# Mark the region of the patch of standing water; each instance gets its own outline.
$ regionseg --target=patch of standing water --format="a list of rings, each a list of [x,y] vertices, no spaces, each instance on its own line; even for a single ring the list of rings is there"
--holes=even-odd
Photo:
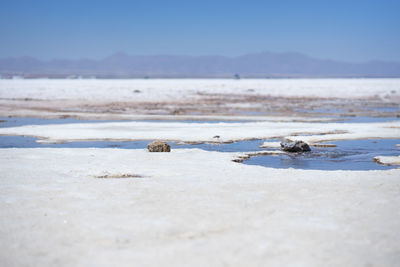
[[[82,123],[92,123],[115,122],[130,122],[128,121],[137,122],[171,122],[192,123],[219,123],[223,122],[228,123],[239,123],[250,122],[252,121],[234,120],[230,121],[214,120],[82,120],[71,118],[48,119],[28,117],[0,117],[0,128],[9,127],[15,127],[29,125],[42,125],[59,124]]]
[[[397,166],[388,166],[379,164],[373,161],[373,158],[377,156],[398,156],[400,153],[400,149],[395,145],[400,143],[400,139],[372,139],[368,140],[352,140],[329,142],[337,147],[312,147],[312,152],[300,153],[289,153],[273,156],[270,155],[253,157],[242,163],[253,165],[259,165],[267,167],[280,168],[309,169],[320,170],[381,170],[395,168]]]
[[[370,110],[373,110],[379,112],[388,112],[399,113],[400,111],[400,105],[396,106],[381,107],[377,106],[379,107],[366,107],[362,109]]]
[[[174,143],[172,144],[172,148],[197,148],[202,149],[207,151],[228,152],[246,152],[257,151],[261,150],[260,145],[265,141],[273,141],[271,140],[265,140],[255,139],[257,140],[238,141],[238,142],[223,144],[225,143],[214,143],[186,144],[180,144]]]
[[[330,142],[338,146],[336,147],[312,147],[312,152],[300,153],[288,153],[276,155],[270,155],[256,156],[244,161],[243,164],[258,165],[275,168],[288,168],[303,169],[326,170],[381,170],[395,168],[397,166],[388,166],[379,164],[373,161],[374,156],[398,156],[400,153],[400,149],[395,145],[400,143],[400,139],[379,139],[375,140],[353,140]],[[150,141],[85,141],[51,144],[41,144],[36,142],[37,138],[32,137],[14,136],[0,136],[0,148],[109,148],[132,149],[145,149]],[[280,141],[278,140],[254,140],[250,141],[241,141],[229,144],[209,144],[205,143],[197,144],[181,144],[173,142],[169,142],[172,149],[193,148],[199,148],[207,151],[230,152],[247,152],[262,151],[259,147],[264,141]]]
[[[142,149],[147,148],[147,144],[153,140],[125,141],[79,141],[60,143],[37,143],[38,138],[25,136],[0,136],[0,148],[110,148],[133,149]],[[207,143],[191,144],[187,144],[175,142],[167,142],[171,145],[172,149],[197,148],[208,151],[229,152],[246,152],[260,150],[259,146],[266,140],[255,140],[251,141],[243,141],[226,144],[211,144]]]
[[[337,122],[342,123],[363,123],[382,122],[386,122],[400,120],[400,118],[398,117],[371,117],[361,116],[358,116],[354,117],[341,117],[341,120]]]
[[[285,154],[273,156],[271,155],[257,156],[243,162],[244,164],[257,165],[276,168],[313,169],[322,170],[371,170],[397,168],[393,166],[380,165],[372,160],[376,156],[399,156],[400,150],[395,144],[400,144],[400,139],[378,139],[376,140],[357,140],[339,141],[332,143],[337,145],[337,147],[313,147],[311,152],[300,154]],[[42,144],[36,142],[37,138],[20,136],[0,136],[0,148],[110,148],[133,149],[145,149],[151,140],[141,141],[85,141],[50,144]],[[230,152],[252,152],[264,150],[259,147],[264,141],[280,141],[278,140],[251,140],[249,141],[241,141],[229,144],[217,143],[209,144],[205,143],[195,144],[183,144],[174,142],[170,142],[172,149],[191,148],[199,148],[207,151]],[[24,125],[41,124],[82,123],[105,122],[94,120],[90,121],[73,119],[69,118],[65,119],[12,118],[1,118],[0,127],[12,127]],[[213,122],[217,123],[222,121],[180,121],[183,122],[196,122],[200,123],[209,122]],[[372,122],[368,120],[364,122]]]
[[[384,122],[395,121],[400,119],[400,107],[366,107],[361,109],[373,112],[378,112],[370,116],[363,115],[363,113],[350,113],[343,109],[337,108],[325,108],[307,109],[295,110],[302,113],[316,114],[320,114],[319,115],[327,118],[331,118],[335,119],[335,122],[342,123],[363,123],[380,122]],[[397,113],[399,114],[392,114]]]
[[[122,120],[115,121],[101,120],[82,120],[71,118],[48,119],[39,118],[27,117],[0,117],[0,128],[9,127],[15,127],[29,125],[38,125],[59,124],[81,123],[91,123],[112,122],[121,122],[125,120]]]
[[[61,143],[45,143],[43,144],[36,142],[37,138],[33,137],[21,136],[0,136],[0,148],[113,148],[136,149],[141,149],[146,148],[149,141],[132,141],[128,142],[118,141],[81,141]]]

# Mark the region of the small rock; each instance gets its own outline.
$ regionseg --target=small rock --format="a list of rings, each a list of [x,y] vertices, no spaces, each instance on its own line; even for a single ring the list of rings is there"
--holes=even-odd
[[[216,135],[212,138],[220,138],[220,136],[218,135]]]
[[[289,139],[283,139],[280,144],[283,151],[290,152],[306,152],[311,151],[311,150],[308,144],[302,141],[293,141]]]
[[[149,152],[170,152],[171,150],[170,145],[165,142],[159,141],[155,141],[148,144],[147,148],[148,147]]]

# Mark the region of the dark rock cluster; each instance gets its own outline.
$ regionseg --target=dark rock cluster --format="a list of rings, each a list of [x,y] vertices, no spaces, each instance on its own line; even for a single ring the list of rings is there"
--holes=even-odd
[[[311,150],[308,144],[302,141],[293,141],[289,139],[283,139],[280,144],[283,151],[290,152],[306,152],[311,151]]]

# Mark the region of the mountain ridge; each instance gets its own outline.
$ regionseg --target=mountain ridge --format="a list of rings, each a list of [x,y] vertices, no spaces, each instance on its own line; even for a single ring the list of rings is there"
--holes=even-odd
[[[145,77],[160,78],[220,78],[233,77],[236,73],[242,77],[253,78],[280,77],[400,77],[400,62],[376,60],[360,63],[348,62],[316,58],[296,52],[276,53],[266,51],[258,53],[254,53],[231,57],[214,55],[197,56],[177,55],[131,55],[121,52],[115,53],[107,57],[98,60],[86,58],[78,59],[66,59],[40,60],[29,56],[0,58],[0,75],[19,75],[27,77],[63,77],[74,75],[94,76],[108,78],[141,78]]]

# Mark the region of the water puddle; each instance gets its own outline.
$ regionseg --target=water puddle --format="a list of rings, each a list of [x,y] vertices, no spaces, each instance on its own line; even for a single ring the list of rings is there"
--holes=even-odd
[[[39,125],[60,124],[83,123],[93,123],[116,122],[171,122],[192,123],[247,123],[252,121],[236,120],[82,120],[71,118],[49,119],[38,118],[28,117],[11,117],[13,118],[5,117],[0,117],[0,128],[9,127],[15,127],[29,125]]]
[[[79,141],[60,143],[37,143],[38,138],[25,136],[0,136],[0,148],[110,148],[133,149],[142,149],[147,148],[147,145],[153,140],[127,141]],[[261,150],[259,146],[265,141],[272,141],[270,140],[255,140],[251,141],[242,141],[228,144],[220,143],[222,144],[212,143],[214,144],[206,143],[189,144],[178,142],[167,142],[171,145],[172,149],[197,148],[208,151],[227,152],[245,152]]]
[[[382,107],[378,106],[374,107],[366,107],[362,109],[368,110],[372,110],[377,112],[390,113],[400,113],[400,105],[396,106],[390,106]]]
[[[335,147],[313,147],[311,152],[300,154],[294,154],[288,153],[277,155],[272,155],[252,156],[242,164],[259,165],[267,167],[280,168],[310,169],[321,170],[379,170],[397,168],[397,166],[388,166],[379,164],[373,161],[374,156],[398,156],[400,153],[400,147],[395,146],[400,143],[400,139],[373,139],[369,140],[350,140],[346,141],[328,142],[337,146]],[[35,142],[38,138],[22,136],[0,136],[0,148],[110,148],[133,149],[145,149],[152,140],[138,141],[85,141],[50,144],[43,144]],[[265,150],[259,147],[266,141],[271,142],[277,142],[280,140],[248,140],[228,144],[220,143],[207,143],[187,144],[175,142],[170,142],[172,149],[193,148],[199,148],[207,151],[230,152],[255,152]],[[31,118],[0,118],[0,127],[12,127],[24,125],[39,124],[81,123],[106,122],[104,121],[92,121],[72,119],[48,119],[50,120]],[[200,123],[217,123],[221,121],[179,121],[189,123],[193,122]],[[280,150],[277,148],[268,150]],[[362,122],[372,122],[368,120]]]
[[[280,168],[309,169],[320,170],[381,170],[395,168],[397,166],[388,166],[379,164],[373,161],[373,158],[377,156],[398,156],[400,153],[400,148],[395,145],[400,143],[400,139],[372,139],[368,140],[351,140],[331,142],[328,143],[336,145],[336,147],[312,147],[312,152],[300,153],[287,153],[278,155],[256,156],[242,162],[245,164],[266,166],[267,167]]]
[[[9,127],[15,127],[29,125],[38,125],[59,124],[82,123],[91,123],[114,122],[122,122],[126,120],[123,120],[114,121],[104,120],[82,120],[71,118],[49,119],[38,118],[28,117],[0,117],[0,128]]]
[[[380,170],[396,168],[396,166],[387,166],[376,163],[373,159],[376,156],[396,156],[400,154],[400,148],[395,145],[400,143],[400,139],[373,139],[369,140],[349,140],[345,141],[329,142],[337,147],[312,147],[312,152],[300,153],[288,153],[277,155],[266,155],[250,157],[248,160],[243,161],[243,164],[255,165],[259,165],[267,167],[324,170]],[[0,136],[0,148],[109,148],[132,149],[145,149],[150,140],[144,141],[85,141],[51,144],[41,144],[36,142],[37,138],[32,137],[14,136]],[[253,140],[249,141],[241,141],[229,144],[210,144],[206,143],[192,144],[184,144],[173,142],[169,142],[172,149],[193,148],[199,148],[207,151],[230,152],[252,152],[264,150],[259,147],[264,141],[280,141],[278,140]],[[278,149],[267,149],[273,151]]]
[[[237,142],[225,144],[223,143],[216,143],[210,144],[210,143],[188,144],[184,144],[174,143],[172,144],[172,148],[197,148],[202,149],[207,151],[228,152],[247,152],[263,150],[260,147],[261,144],[266,141],[273,141],[271,140],[260,140],[258,139],[256,140],[241,141]]]
[[[307,114],[312,114],[323,117],[335,119],[334,120],[339,123],[359,123],[382,122],[394,121],[400,119],[400,106],[381,107],[361,107],[361,112],[359,111],[354,113],[344,109],[332,107],[324,108],[300,109],[295,111]]]
[[[341,123],[365,123],[384,122],[388,122],[393,121],[400,120],[400,118],[398,117],[372,117],[360,116],[356,116],[354,117],[342,117],[339,119],[341,120],[336,122]]]

